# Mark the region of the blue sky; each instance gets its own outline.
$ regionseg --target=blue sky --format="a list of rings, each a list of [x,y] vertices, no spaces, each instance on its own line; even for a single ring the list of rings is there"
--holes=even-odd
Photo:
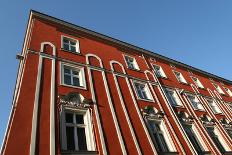
[[[7,122],[9,115],[16,78],[18,62],[15,58],[16,53],[21,53],[26,26],[30,8],[64,20],[104,34],[138,46],[155,52],[217,75],[227,79],[232,80],[232,72],[231,68],[232,64],[232,1],[226,0],[219,1],[217,0],[163,0],[141,1],[124,0],[110,1],[103,0],[99,1],[90,0],[80,1],[82,0],[56,1],[47,1],[43,0],[37,1],[27,1],[23,2],[7,0],[0,0],[0,35],[0,49],[1,53],[0,60],[1,69],[0,84],[0,102],[1,106],[0,111],[0,144],[6,129]]]

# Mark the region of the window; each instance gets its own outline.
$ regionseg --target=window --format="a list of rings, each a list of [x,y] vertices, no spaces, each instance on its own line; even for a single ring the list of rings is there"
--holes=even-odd
[[[160,67],[162,66],[154,65],[153,66],[154,70],[157,77],[167,78],[166,77],[166,76],[162,68]]]
[[[181,73],[176,71],[173,71],[177,79],[180,83],[185,83],[186,85],[187,82]]]
[[[157,151],[158,152],[170,152],[170,150],[167,143],[167,138],[164,136],[168,134],[166,133],[164,133],[164,128],[161,124],[161,122],[153,120],[149,120],[147,121],[149,126],[149,127],[152,137],[151,135],[154,144]]]
[[[213,83],[212,83],[216,89],[220,94],[225,94],[223,91],[217,84]]]
[[[224,88],[229,95],[230,96],[232,97],[232,93],[231,90],[225,87]]]
[[[215,102],[211,99],[207,99],[207,101],[209,104],[214,113],[218,114],[216,113],[223,113],[221,111]]]
[[[62,49],[72,52],[80,53],[79,45],[79,41],[68,37],[62,36]]]
[[[209,135],[214,142],[216,146],[217,146],[221,153],[222,153],[226,152],[225,148],[224,148],[220,139],[219,140],[219,136],[220,135],[216,134],[214,127],[206,127],[206,129]]]
[[[62,69],[61,74],[62,72],[61,81],[62,79],[62,84],[65,85],[76,87],[80,87],[84,88],[86,87],[84,75],[84,68],[79,67],[66,64],[63,64],[61,65]]]
[[[200,142],[199,139],[193,129],[193,126],[190,124],[186,124],[182,123],[184,129],[187,135],[193,146],[199,155],[200,154],[204,152],[204,151],[203,147]]]
[[[138,81],[134,82],[136,81],[133,82],[138,98],[145,100],[153,100],[153,99],[147,84],[146,83],[136,82]]]
[[[203,106],[202,105],[196,96],[197,95],[187,95],[191,103],[194,108],[194,109],[199,110],[204,110]]]
[[[139,70],[139,68],[137,63],[135,59],[135,58],[125,55],[125,60],[128,68],[136,70]]]
[[[196,86],[200,88],[204,88],[204,87],[200,81],[199,80],[199,79],[195,77],[191,77],[194,82],[196,85]]]
[[[61,136],[62,150],[71,151],[93,151],[95,148],[92,128],[89,110],[75,110],[65,109],[62,113]]]
[[[169,101],[172,106],[182,106],[182,104],[175,91],[174,90],[166,89],[166,94]]]
[[[232,129],[231,128],[227,128],[226,130],[231,139],[232,139]]]

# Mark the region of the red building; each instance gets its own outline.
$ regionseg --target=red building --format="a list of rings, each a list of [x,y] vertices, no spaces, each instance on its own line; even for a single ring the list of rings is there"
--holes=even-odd
[[[124,42],[35,11],[31,11],[24,42],[22,54],[17,56],[20,61],[12,108],[8,125],[1,152],[4,155],[22,155],[31,154],[50,155],[111,154],[117,155],[126,154],[134,155],[141,154],[150,155],[154,154],[167,155],[193,155],[197,154],[202,155],[210,154],[214,155],[227,154],[232,154],[232,82],[212,74]]]

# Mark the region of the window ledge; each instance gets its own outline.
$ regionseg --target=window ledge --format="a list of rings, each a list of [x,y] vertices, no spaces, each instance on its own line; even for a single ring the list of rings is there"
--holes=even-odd
[[[74,88],[86,90],[88,89],[84,86],[76,86],[64,84],[60,84],[60,86],[62,86]]]
[[[150,102],[154,103],[155,101],[151,99],[144,99],[138,98],[138,100],[149,102]]]
[[[168,77],[161,76],[157,76],[157,78],[164,79],[166,79],[167,81]]]
[[[179,153],[177,152],[156,152],[160,155],[179,155]]]
[[[60,50],[71,53],[78,55],[81,55],[82,57],[82,54],[78,52],[74,52],[69,50],[67,50],[63,48],[60,49]]]
[[[181,82],[179,80],[179,83],[185,85],[189,85],[189,83]]]
[[[61,151],[61,155],[97,155],[98,153],[98,151]]]
[[[171,104],[172,107],[179,108],[184,108],[182,109],[186,108],[182,105],[173,105]]]

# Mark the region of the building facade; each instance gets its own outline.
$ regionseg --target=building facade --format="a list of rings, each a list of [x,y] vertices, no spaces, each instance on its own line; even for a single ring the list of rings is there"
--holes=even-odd
[[[232,154],[232,82],[201,70],[135,46],[92,31],[44,14],[31,10],[24,42],[22,54],[17,56],[20,61],[10,117],[1,151],[2,155],[24,155],[28,154],[55,155],[67,155],[94,154],[105,155],[109,154],[116,155],[143,155],[197,155],[209,155]]]

